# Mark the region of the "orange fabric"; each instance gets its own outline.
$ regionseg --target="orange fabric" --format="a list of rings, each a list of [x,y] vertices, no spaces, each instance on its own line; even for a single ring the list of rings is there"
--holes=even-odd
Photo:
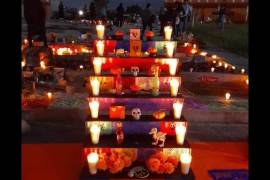
[[[81,144],[22,144],[22,180],[78,180],[81,170],[83,162],[82,161],[82,156],[83,152]],[[210,180],[211,178],[208,174],[208,170],[213,169],[248,169],[248,142],[191,142],[192,150],[192,162],[191,166],[195,174],[197,180]]]

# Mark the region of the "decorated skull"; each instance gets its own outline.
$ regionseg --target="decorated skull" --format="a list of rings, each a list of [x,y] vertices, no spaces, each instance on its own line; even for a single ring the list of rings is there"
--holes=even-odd
[[[135,66],[133,66],[131,67],[131,71],[135,77],[136,76],[137,76],[139,72],[139,67]]]
[[[140,108],[133,108],[131,112],[132,117],[136,120],[139,120],[142,114]]]

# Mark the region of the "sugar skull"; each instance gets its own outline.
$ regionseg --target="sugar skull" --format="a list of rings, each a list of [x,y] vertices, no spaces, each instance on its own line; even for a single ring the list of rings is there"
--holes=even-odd
[[[136,76],[137,76],[139,72],[139,67],[135,66],[133,66],[131,67],[131,71],[135,77]]]
[[[139,120],[142,114],[140,109],[138,108],[133,108],[131,112],[132,117],[136,120]]]

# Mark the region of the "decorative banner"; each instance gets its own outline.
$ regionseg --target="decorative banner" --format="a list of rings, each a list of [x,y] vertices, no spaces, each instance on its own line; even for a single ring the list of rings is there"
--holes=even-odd
[[[140,29],[130,29],[130,40],[140,40]]]
[[[134,40],[130,41],[130,56],[140,56],[141,54],[142,46],[142,42],[139,40]]]

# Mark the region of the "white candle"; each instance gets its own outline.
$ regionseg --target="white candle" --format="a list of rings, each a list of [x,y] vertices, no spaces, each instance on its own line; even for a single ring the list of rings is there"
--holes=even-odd
[[[207,52],[201,52],[200,55],[202,56],[206,56],[207,54]]]
[[[215,70],[215,68],[213,66],[211,69],[211,72],[214,72]]]
[[[190,43],[184,43],[184,47],[187,47],[189,44]]]
[[[167,42],[166,45],[167,56],[169,57],[173,57],[174,49],[174,42]]]
[[[193,157],[189,154],[187,153],[183,153],[180,155],[181,169],[182,174],[187,175],[189,172],[191,162],[192,158]]]
[[[218,65],[221,66],[222,66],[222,62],[219,62]]]
[[[104,38],[105,26],[103,25],[99,25],[101,24],[97,25],[96,26],[97,35],[98,39],[103,39]]]
[[[25,63],[26,65],[25,61],[21,61],[21,66],[22,68],[25,67]]]
[[[225,70],[226,68],[227,70],[228,65],[226,62],[224,65]]]
[[[171,95],[172,96],[177,96],[178,91],[179,87],[179,83],[180,84],[178,80],[176,79],[171,79],[170,83]]]
[[[171,40],[172,32],[172,26],[165,26],[164,28],[165,40],[170,41]]]
[[[227,92],[225,95],[226,102],[227,101],[229,100],[231,95],[229,95],[231,94]]]
[[[193,48],[191,51],[192,55],[193,54],[197,53],[197,49]]]
[[[98,96],[99,94],[100,83],[98,79],[92,79],[91,81],[90,79],[91,89],[92,87],[92,92],[94,96]]]
[[[88,164],[89,166],[89,170],[90,174],[96,174],[97,172],[97,170],[96,165],[99,159],[98,154],[94,152],[90,153],[87,157]]]
[[[44,71],[46,68],[46,66],[44,61],[40,61],[40,66]]]
[[[218,57],[216,55],[212,55],[212,58],[215,59]]]
[[[99,56],[103,56],[104,52],[104,41],[97,41],[96,43],[97,53]]]
[[[241,71],[242,75],[243,74],[245,73],[245,69],[242,68]]]
[[[96,100],[91,100],[93,101],[89,102],[89,105],[91,113],[91,117],[94,118],[98,118],[99,110],[99,102]]]
[[[78,67],[82,70],[83,69],[83,65],[81,65]]]
[[[190,68],[190,72],[193,72],[193,68]]]
[[[235,66],[232,66],[232,69],[235,70]]]
[[[249,82],[249,79],[246,79],[246,83],[248,86]]]
[[[182,145],[184,144],[184,142],[186,131],[186,127],[183,123],[180,123],[176,124],[175,130],[176,132],[176,138],[177,144]]]
[[[102,61],[102,59],[100,58],[94,58],[93,62],[94,70],[95,74],[98,75],[101,73]]]
[[[99,142],[100,132],[101,130],[100,126],[99,126],[95,124],[93,124],[90,129],[91,139],[93,144],[98,144]]]
[[[53,93],[49,92],[47,94],[48,99],[51,100],[52,98],[52,94]]]
[[[175,75],[176,73],[176,71],[178,63],[177,59],[167,59],[167,60],[169,67],[169,71],[170,75]]]
[[[180,119],[182,111],[183,106],[183,102],[177,102],[173,103],[174,118],[176,119]]]
[[[213,60],[212,63],[215,64],[216,64],[216,60]]]

